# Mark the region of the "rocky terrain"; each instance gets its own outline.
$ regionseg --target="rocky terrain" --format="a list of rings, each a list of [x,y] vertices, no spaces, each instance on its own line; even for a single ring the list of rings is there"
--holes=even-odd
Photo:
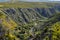
[[[60,3],[44,3],[46,4],[42,3],[44,4],[39,3],[35,4],[34,2],[31,6],[31,3],[25,3],[24,5],[21,5],[22,3],[19,4],[18,2],[18,7],[16,2],[14,5],[9,3],[10,4],[9,6],[6,2],[5,5],[2,3],[1,3],[0,7],[1,5],[0,10],[0,39],[3,40],[59,40],[60,38],[60,28],[59,30],[60,26]],[[28,6],[27,8],[26,5],[28,5]],[[3,8],[2,6],[3,4]],[[33,4],[33,8],[32,6]],[[30,7],[29,5],[30,4]],[[23,7],[24,6],[26,7]]]

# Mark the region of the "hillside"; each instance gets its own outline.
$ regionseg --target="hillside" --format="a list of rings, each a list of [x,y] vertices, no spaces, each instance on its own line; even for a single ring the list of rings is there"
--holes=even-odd
[[[60,31],[59,29],[56,30],[59,30],[59,31],[57,31],[56,32],[55,27],[59,28],[57,27],[60,27],[59,23],[60,25],[60,3],[52,3],[40,2],[42,3],[36,2],[37,3],[33,2],[35,3],[31,2],[32,3],[28,2],[30,3],[27,2],[23,3],[25,2],[18,3],[20,2],[16,3],[0,3],[0,39],[3,40],[59,40],[60,38],[60,37],[59,37],[60,35]],[[58,36],[57,33],[58,33],[59,35],[59,36]],[[58,38],[57,39],[57,35],[58,37]],[[57,26],[55,26],[56,24]],[[57,34],[53,34],[55,33]]]
[[[16,3],[4,2],[5,3],[0,3],[0,5],[1,7],[10,8],[10,7],[17,8],[17,7],[22,8],[37,8],[35,7],[40,8],[48,8],[58,5],[60,5],[60,3],[52,3],[48,2],[50,3],[46,2],[16,2]]]

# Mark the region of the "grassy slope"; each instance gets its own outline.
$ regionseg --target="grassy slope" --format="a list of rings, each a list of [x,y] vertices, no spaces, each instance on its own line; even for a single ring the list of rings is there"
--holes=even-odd
[[[39,3],[40,2],[33,2],[35,3],[29,2],[30,3],[26,2],[20,2],[22,3],[17,2],[19,3],[0,3],[0,7],[4,7],[3,8],[7,7],[11,8],[10,7],[18,8],[16,7],[23,8],[33,8],[37,7],[41,8],[45,7],[44,8],[50,7],[57,4],[58,3],[47,3],[43,2]],[[49,6],[47,6],[47,4],[52,4]]]

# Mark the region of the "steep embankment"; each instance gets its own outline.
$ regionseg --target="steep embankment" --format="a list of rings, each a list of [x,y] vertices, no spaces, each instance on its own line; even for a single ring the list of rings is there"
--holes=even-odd
[[[9,16],[14,20],[18,22],[19,24],[22,23],[26,23],[31,22],[36,20],[44,21],[50,17],[54,14],[60,12],[59,8],[60,10],[60,7],[58,6],[53,6],[55,7],[47,8],[3,8],[2,10],[5,14]],[[44,19],[45,20],[43,20],[43,19]]]

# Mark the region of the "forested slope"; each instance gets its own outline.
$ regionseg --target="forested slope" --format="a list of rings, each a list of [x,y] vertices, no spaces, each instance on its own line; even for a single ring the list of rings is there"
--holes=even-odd
[[[57,4],[53,3],[52,4],[48,3],[43,4],[39,3],[41,4],[38,3],[38,5],[34,3],[33,4],[33,8],[32,6],[32,5],[31,5],[27,7],[26,6],[27,5],[31,3],[26,4],[28,3],[24,4],[25,6],[26,7],[23,7],[20,3],[20,6],[19,3],[18,4],[19,6],[15,7],[17,5],[16,2],[14,5],[12,4],[9,5],[11,6],[7,5],[7,3],[2,7],[0,7],[0,40],[59,40],[60,38],[60,28],[59,30],[60,26],[60,5],[58,2]],[[40,5],[39,6],[39,7],[36,6]],[[2,4],[3,6],[3,3]]]

